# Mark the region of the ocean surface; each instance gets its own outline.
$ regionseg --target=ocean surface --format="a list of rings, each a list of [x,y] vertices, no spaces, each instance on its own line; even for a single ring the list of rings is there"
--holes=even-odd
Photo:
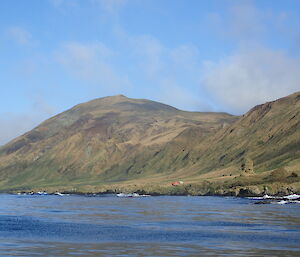
[[[96,196],[91,197],[71,195],[14,195],[0,194],[0,256],[300,256],[300,204],[268,204],[256,205],[253,199],[226,197],[199,197],[177,196],[137,197],[118,197],[114,195]]]

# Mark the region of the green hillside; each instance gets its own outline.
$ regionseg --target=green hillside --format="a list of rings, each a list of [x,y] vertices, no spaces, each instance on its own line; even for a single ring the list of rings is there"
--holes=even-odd
[[[143,190],[165,192],[174,191],[199,194],[204,193],[235,193],[243,187],[258,186],[258,191],[268,186],[271,190],[280,191],[290,185],[295,192],[299,189],[300,145],[300,92],[287,97],[254,107],[245,115],[238,117],[223,113],[185,112],[164,104],[142,99],[131,99],[121,95],[96,99],[76,106],[44,122],[37,127],[0,148],[0,191],[21,190],[65,190],[98,192],[108,190]],[[184,180],[184,185],[175,189],[169,185],[174,180]]]

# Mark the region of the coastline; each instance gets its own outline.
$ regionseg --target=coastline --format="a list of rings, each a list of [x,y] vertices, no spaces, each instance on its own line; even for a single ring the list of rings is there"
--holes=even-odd
[[[176,186],[156,185],[158,186],[142,185],[114,185],[108,186],[106,185],[98,187],[85,186],[77,188],[65,186],[55,187],[31,188],[17,188],[0,190],[0,193],[15,194],[34,194],[43,193],[47,194],[80,195],[91,196],[95,195],[118,194],[122,193],[129,194],[147,195],[154,196],[222,196],[245,197],[262,197],[265,195],[276,197],[281,197],[293,194],[300,194],[300,190],[299,183],[288,184],[280,183],[275,183],[271,184],[266,184],[231,187],[226,187],[215,184],[204,185],[202,184],[188,184]]]

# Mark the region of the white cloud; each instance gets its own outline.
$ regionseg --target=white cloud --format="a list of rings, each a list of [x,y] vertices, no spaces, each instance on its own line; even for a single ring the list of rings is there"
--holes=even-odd
[[[265,30],[264,21],[266,14],[263,15],[260,10],[259,10],[250,2],[245,1],[243,2],[239,2],[239,4],[231,6],[227,17],[226,17],[229,22],[229,31],[235,38],[247,40],[261,36]]]
[[[110,15],[117,15],[120,10],[127,4],[127,0],[91,0],[92,3],[97,5],[105,12]]]
[[[180,65],[181,66],[184,64],[183,68],[194,67],[192,66],[198,65],[199,57],[199,49],[193,45],[181,45],[173,49],[171,49],[170,54],[172,60],[176,65]]]
[[[101,18],[113,18],[113,19],[118,17],[120,11],[127,5],[128,1],[126,0],[48,0],[50,4],[51,5],[59,11],[63,13],[66,13],[72,11],[80,12],[81,8],[86,8],[86,6],[90,6],[89,7],[97,10]]]
[[[174,106],[182,110],[190,110],[194,111],[199,110],[208,110],[212,108],[206,103],[205,102],[201,103],[199,95],[197,93],[190,90],[183,86],[178,85],[176,81],[171,78],[164,78],[160,83],[160,89],[158,92],[158,101]]]
[[[50,3],[51,4],[55,7],[58,8],[61,6],[63,5],[61,4],[63,4],[65,0],[48,0]]]
[[[33,41],[31,33],[25,29],[21,27],[15,26],[7,29],[7,35],[13,40],[17,43],[21,45],[32,45],[33,43]]]
[[[182,45],[172,48],[165,45],[159,40],[153,36],[149,35],[144,35],[132,36],[128,34],[119,27],[116,33],[120,41],[127,47],[133,61],[131,65],[135,67],[136,72],[144,78],[147,84],[137,85],[141,87],[145,86],[144,91],[153,98],[181,109],[196,110],[208,110],[212,108],[206,103],[205,99],[201,99],[199,95],[199,88],[201,65],[199,52],[198,48],[191,44]]]
[[[294,16],[290,13],[269,9],[257,8],[252,1],[237,1],[222,13],[212,13],[208,15],[208,22],[214,26],[214,30],[227,41],[229,38],[235,45],[236,49],[230,54],[217,60],[211,60],[203,62],[204,70],[202,85],[220,105],[228,111],[238,114],[244,113],[250,108],[256,105],[279,98],[300,90],[300,75],[299,71],[300,59],[296,51],[289,48],[293,47],[300,23],[299,16]]]
[[[199,74],[196,72],[200,70],[199,53],[198,49],[192,45],[183,45],[173,48],[169,48],[163,45],[157,38],[148,35],[132,36],[122,31],[117,35],[122,42],[124,50],[121,54],[108,47],[101,42],[91,43],[70,42],[64,44],[55,54],[58,61],[73,77],[78,78],[87,82],[87,87],[96,87],[99,89],[106,89],[105,92],[109,94],[122,93],[129,94],[137,91],[147,93],[149,98],[153,98],[184,109],[196,110],[204,104],[196,97],[197,93],[191,90],[186,87],[187,83],[192,83],[195,89],[199,83]],[[117,64],[120,58],[122,63],[126,60],[127,66],[120,69]],[[138,76],[141,80],[138,79],[134,76]]]
[[[29,131],[38,125],[43,121],[51,117],[55,112],[55,108],[49,105],[41,98],[37,98],[33,103],[29,112],[23,113],[17,113],[9,112],[1,113],[0,118],[0,146],[5,144],[16,137],[21,135]]]
[[[0,125],[1,123],[0,132],[0,146],[8,142],[17,136],[21,135],[30,130],[35,126],[41,121],[40,119],[36,119],[36,117],[32,116],[29,114],[21,114],[7,113],[3,113],[0,118]]]
[[[114,12],[120,9],[126,5],[127,1],[128,0],[91,0],[93,4],[94,3],[100,5],[102,8],[110,12]]]
[[[119,27],[115,32],[118,38],[128,50],[129,55],[132,61],[130,65],[134,68],[135,72],[141,76],[145,82],[137,86],[145,88],[142,90],[153,98],[179,108],[196,110],[199,105],[200,100],[196,101],[195,92],[192,92],[186,87],[187,83],[193,83],[195,86],[199,79],[198,74],[192,72],[200,68],[199,61],[197,65],[197,60],[199,57],[197,48],[192,45],[179,45],[178,47],[172,48],[168,47],[155,37],[150,35],[145,35],[131,36]],[[188,81],[183,77],[189,77]]]
[[[158,74],[162,72],[165,67],[165,61],[167,48],[166,50],[160,42],[160,41],[153,37],[146,35],[142,36],[130,38],[130,43],[133,50],[133,54],[137,56],[139,60],[140,67],[149,78],[154,78],[158,76]]]
[[[80,2],[83,2],[80,0],[48,0],[51,5],[59,10],[59,11],[64,12],[66,8],[69,9],[69,8],[73,8],[78,9],[80,6]]]
[[[242,49],[230,56],[224,58],[219,61],[206,63],[205,71],[205,75],[203,79],[203,85],[212,95],[220,103],[228,109],[236,113],[240,114],[246,111],[255,105],[259,104],[285,96],[293,92],[300,90],[300,75],[299,71],[300,63],[300,59],[294,58],[280,51],[273,50],[266,48],[259,47],[254,49]]]
[[[116,53],[112,50],[100,42],[89,44],[82,43],[76,42],[70,42],[65,44],[55,53],[57,61],[66,68],[69,73],[78,78],[93,84],[102,88],[120,89],[124,87],[128,87],[129,83],[127,77],[123,76],[123,77],[116,71],[114,67],[112,58]]]
[[[218,36],[231,40],[238,43],[247,41],[248,42],[254,42],[260,40],[268,35],[268,30],[266,24],[266,22],[272,18],[271,13],[267,13],[258,8],[254,5],[252,1],[236,1],[226,9],[222,12],[214,12],[208,13],[206,17],[209,26],[211,26],[211,30],[217,32]]]

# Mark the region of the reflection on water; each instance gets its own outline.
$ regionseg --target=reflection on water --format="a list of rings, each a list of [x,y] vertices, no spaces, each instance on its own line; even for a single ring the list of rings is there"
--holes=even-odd
[[[135,198],[120,198],[113,196],[92,197],[76,196],[30,196],[0,195],[0,255],[31,256],[168,256],[300,256],[300,205],[253,205],[253,200],[227,197],[172,197],[168,196]]]

